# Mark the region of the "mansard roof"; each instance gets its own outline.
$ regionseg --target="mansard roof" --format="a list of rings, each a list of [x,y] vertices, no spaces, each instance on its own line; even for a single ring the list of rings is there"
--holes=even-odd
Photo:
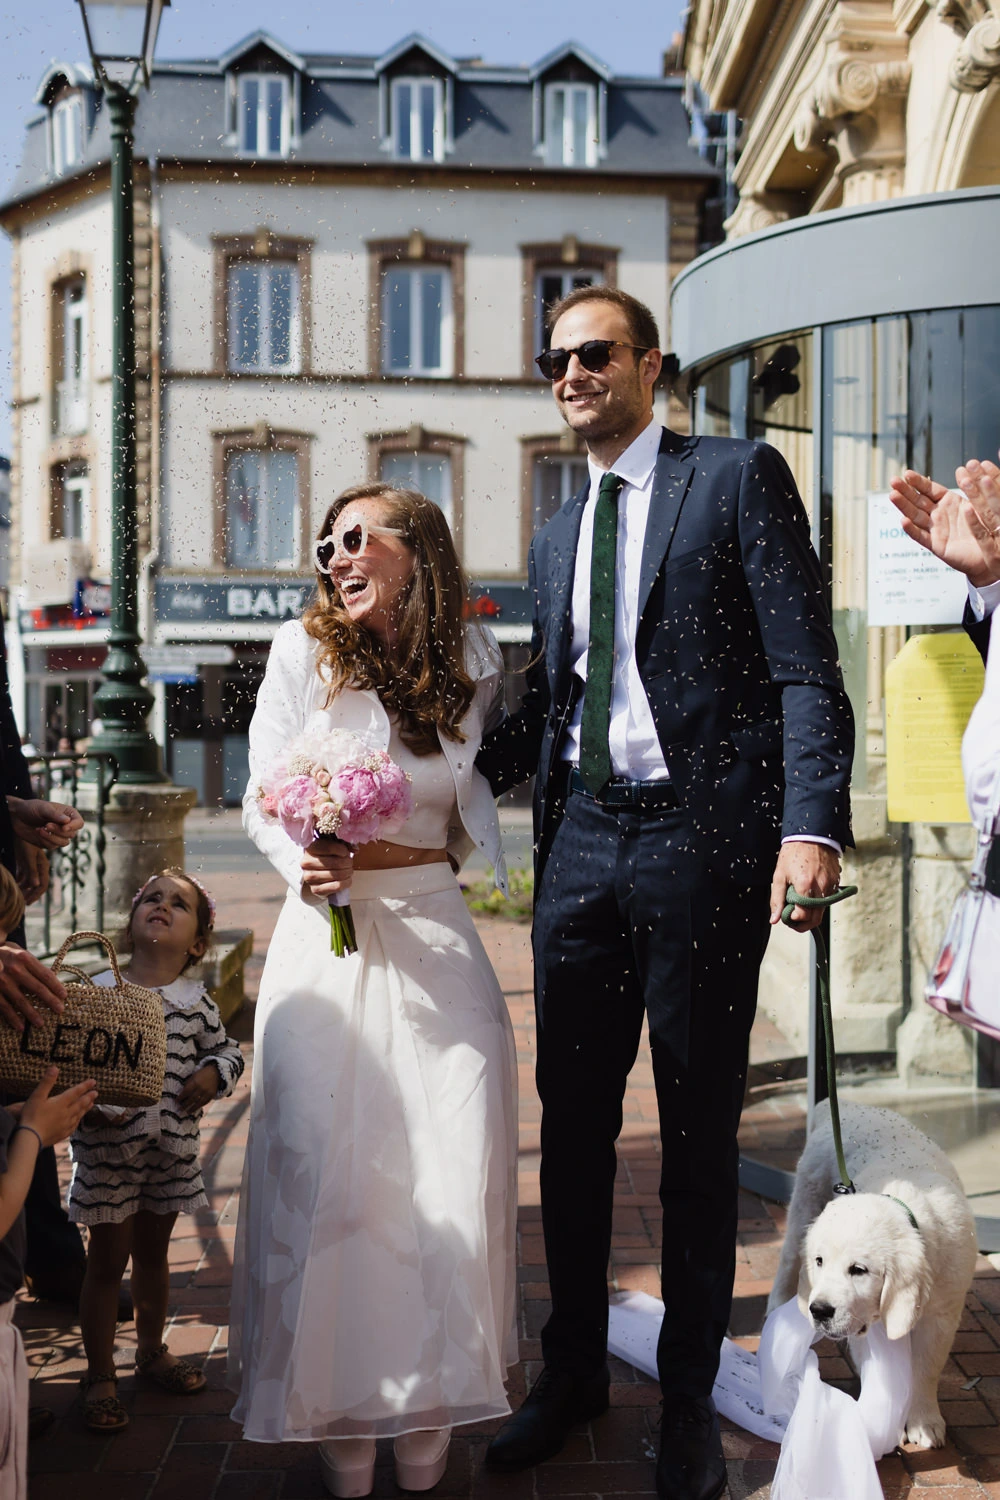
[[[140,97],[135,126],[135,156],[163,162],[253,168],[227,129],[227,74],[253,64],[262,50],[280,67],[298,75],[294,95],[298,117],[287,157],[268,160],[269,171],[286,163],[292,176],[296,166],[413,171],[413,162],[396,162],[386,153],[379,101],[387,75],[416,48],[449,78],[450,132],[446,160],[420,170],[477,173],[514,172],[529,177],[574,176],[581,184],[617,176],[710,179],[717,174],[690,144],[690,127],[679,78],[618,76],[577,42],[567,42],[532,66],[494,66],[476,58],[453,58],[420,34],[407,36],[380,56],[296,52],[265,30],[257,30],[216,58],[156,62],[149,90]],[[538,152],[538,93],[552,73],[558,78],[567,71],[588,73],[602,89],[602,151],[596,167],[547,166]],[[10,207],[52,187],[44,108],[26,121],[25,143],[19,170],[3,207]],[[95,95],[96,109],[87,117],[82,161],[66,176],[83,175],[109,160],[108,113]],[[79,65],[53,62],[41,82],[36,101],[50,107],[55,79],[92,84],[89,72]]]
[[[297,71],[305,73],[307,65],[305,58],[294,52],[263,29],[258,29],[221,55],[217,63],[219,71],[225,72],[249,55],[260,49],[272,52],[277,60],[284,62]]]

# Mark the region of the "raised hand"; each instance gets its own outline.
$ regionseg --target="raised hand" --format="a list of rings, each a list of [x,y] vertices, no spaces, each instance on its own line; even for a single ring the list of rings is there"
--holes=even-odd
[[[906,534],[954,569],[966,575],[975,588],[1000,580],[1000,570],[984,552],[970,525],[963,495],[911,470],[907,470],[890,481],[890,499],[902,516],[902,527]]]
[[[963,517],[986,561],[994,570],[996,578],[1000,578],[1000,468],[988,461],[970,460],[956,471],[956,480],[964,496],[962,511]]]
[[[9,794],[7,801],[15,835],[27,843],[46,850],[65,848],[82,828],[84,821],[80,813],[73,807],[40,799],[22,799]]]
[[[54,1096],[50,1093],[58,1078],[59,1068],[51,1065],[45,1072],[41,1080],[23,1105],[20,1114],[20,1123],[38,1132],[43,1146],[53,1145],[69,1137],[97,1098],[97,1083],[93,1080],[87,1080]]]

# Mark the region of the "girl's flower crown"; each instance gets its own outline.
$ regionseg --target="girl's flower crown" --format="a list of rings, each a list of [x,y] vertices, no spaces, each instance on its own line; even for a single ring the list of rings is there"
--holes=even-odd
[[[209,925],[214,927],[216,915],[216,904],[213,897],[201,882],[191,874],[184,872],[181,878],[196,887],[205,899],[209,910]],[[162,877],[158,873],[150,876],[136,892],[131,902],[130,915],[133,914],[145,891],[152,882]]]

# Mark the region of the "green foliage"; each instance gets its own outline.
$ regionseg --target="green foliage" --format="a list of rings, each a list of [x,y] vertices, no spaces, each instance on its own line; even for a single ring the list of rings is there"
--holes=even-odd
[[[472,882],[464,887],[464,895],[470,910],[479,915],[491,916],[525,924],[531,921],[534,883],[532,869],[516,868],[509,871],[509,899],[505,899],[501,892],[493,886],[492,876]]]

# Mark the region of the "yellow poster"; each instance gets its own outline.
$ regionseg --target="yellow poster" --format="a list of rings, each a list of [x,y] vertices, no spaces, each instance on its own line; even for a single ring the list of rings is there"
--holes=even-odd
[[[961,739],[970,714],[982,691],[985,673],[979,654],[964,631],[912,636],[886,670],[886,731],[888,818],[894,822],[969,823],[961,762]]]

